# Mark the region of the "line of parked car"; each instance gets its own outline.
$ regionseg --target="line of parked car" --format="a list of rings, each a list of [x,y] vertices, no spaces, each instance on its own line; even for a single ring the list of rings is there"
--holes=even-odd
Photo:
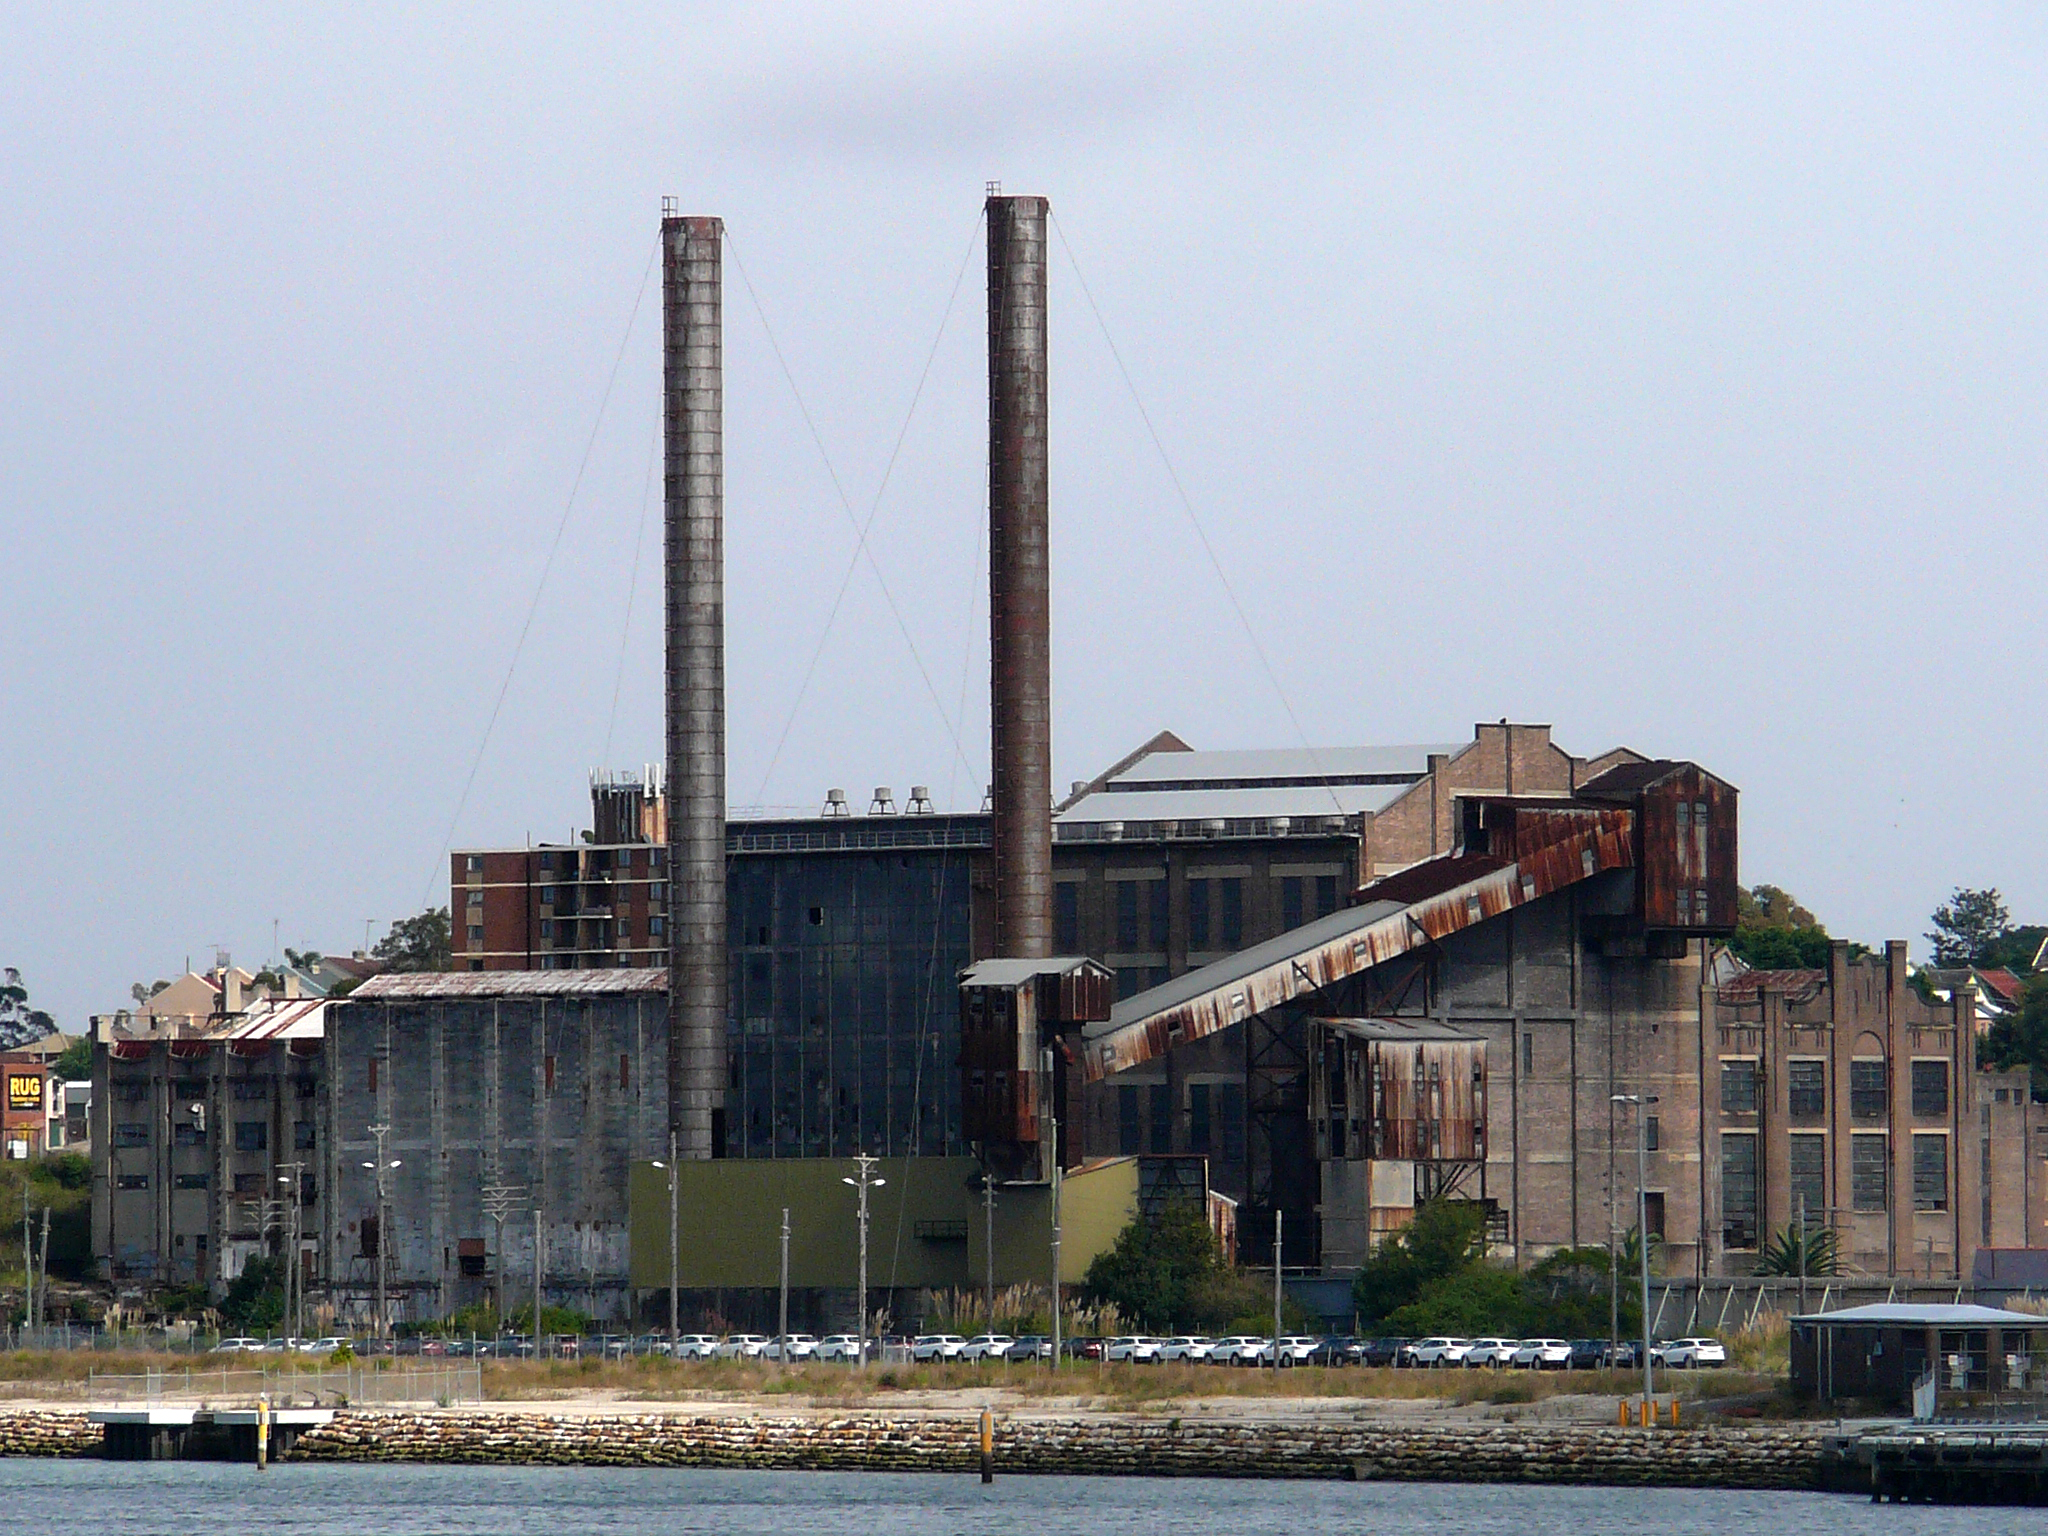
[[[1498,1337],[1464,1338],[1441,1336],[1398,1342],[1392,1364],[1420,1368],[1486,1368],[1571,1369],[1632,1368],[1640,1362],[1640,1347],[1631,1341],[1617,1344],[1604,1340],[1518,1339]],[[1651,1344],[1650,1355],[1652,1365],[1680,1369],[1726,1365],[1728,1356],[1719,1341],[1710,1337],[1692,1337]]]
[[[296,1354],[325,1358],[344,1346],[357,1354],[466,1358],[549,1358],[669,1356],[675,1359],[852,1362],[861,1357],[861,1341],[853,1334],[682,1334],[671,1343],[664,1331],[637,1335],[550,1335],[538,1342],[522,1334],[492,1338],[411,1336],[390,1340],[327,1337],[318,1339],[233,1337],[219,1341],[219,1353]],[[1636,1343],[1581,1339],[1436,1336],[1422,1339],[1283,1336],[1277,1342],[1279,1366],[1574,1369],[1633,1368],[1640,1362]],[[1270,1368],[1275,1364],[1276,1341],[1248,1334],[1220,1337],[1129,1335],[1064,1339],[1060,1352],[1068,1359],[1127,1364],[1187,1363]],[[1044,1335],[930,1333],[912,1337],[869,1338],[866,1358],[933,1363],[1046,1362],[1053,1358],[1053,1341]],[[1727,1352],[1713,1337],[1688,1337],[1651,1345],[1652,1365],[1680,1370],[1725,1365]]]

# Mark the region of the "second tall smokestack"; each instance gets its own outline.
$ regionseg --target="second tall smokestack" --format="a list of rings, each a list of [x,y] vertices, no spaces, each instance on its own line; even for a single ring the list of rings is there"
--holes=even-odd
[[[992,796],[996,907],[995,954],[1035,960],[1052,955],[1052,910],[1048,437],[1048,386],[1046,234],[1049,205],[1044,197],[991,195],[987,201],[990,570],[992,642]]]
[[[721,1156],[728,1003],[723,568],[722,359],[722,220],[679,216],[665,208],[662,222],[664,317],[666,736],[668,775],[669,1122],[681,1159]]]

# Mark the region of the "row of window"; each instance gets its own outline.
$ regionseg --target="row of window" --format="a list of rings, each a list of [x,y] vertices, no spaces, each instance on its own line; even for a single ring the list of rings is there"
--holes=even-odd
[[[1242,1084],[1227,1081],[1215,1083],[1196,1082],[1187,1085],[1184,1150],[1191,1153],[1213,1154],[1227,1162],[1240,1162],[1244,1156],[1244,1101]],[[1174,1104],[1171,1084],[1154,1084],[1142,1086],[1120,1086],[1117,1091],[1117,1129],[1120,1154],[1129,1155],[1144,1153],[1163,1155],[1174,1152]]]
[[[601,869],[643,867],[664,867],[666,860],[666,848],[651,845],[645,848],[595,849],[588,856],[592,867]],[[557,866],[557,854],[561,855],[560,868],[573,871],[577,868],[577,850],[559,850],[545,849],[540,851],[539,868],[553,871]],[[479,876],[484,870],[484,855],[472,853],[465,856],[465,873]]]
[[[269,1178],[263,1173],[244,1173],[233,1176],[233,1192],[239,1196],[267,1198],[270,1190]],[[173,1176],[173,1189],[179,1191],[206,1191],[212,1180],[207,1172],[180,1172]],[[150,1174],[145,1173],[123,1173],[116,1177],[116,1188],[123,1191],[148,1190],[151,1186]],[[318,1202],[317,1181],[309,1177],[300,1181],[299,1190],[302,1206],[312,1206]]]
[[[1828,1062],[1824,1059],[1792,1059],[1785,1064],[1789,1115],[1795,1118],[1821,1118],[1828,1110]],[[1859,1119],[1882,1119],[1890,1112],[1890,1095],[1887,1064],[1883,1059],[1854,1059],[1850,1064],[1850,1115]],[[1944,1059],[1921,1059],[1910,1062],[1910,1106],[1914,1117],[1939,1118],[1948,1115],[1950,1099],[1950,1063]],[[1721,1107],[1725,1114],[1752,1114],[1758,1112],[1764,1089],[1761,1063],[1752,1058],[1723,1059],[1720,1073]]]
[[[1758,1136],[1747,1133],[1722,1134],[1721,1194],[1724,1247],[1751,1250],[1758,1246],[1759,1200]],[[1790,1137],[1787,1168],[1791,1212],[1795,1218],[1803,1208],[1810,1225],[1826,1224],[1830,1210],[1827,1198],[1828,1137],[1816,1134],[1795,1134]],[[1855,1133],[1850,1136],[1850,1210],[1856,1213],[1883,1213],[1891,1207],[1890,1137],[1882,1133]],[[1949,1207],[1949,1137],[1941,1134],[1914,1133],[1911,1137],[1912,1210],[1937,1213]]]
[[[1111,949],[1117,952],[1163,951],[1169,947],[1171,923],[1171,886],[1164,876],[1109,881],[1112,918]],[[1241,877],[1189,878],[1185,883],[1187,946],[1190,951],[1241,948],[1244,941],[1244,882]],[[1279,879],[1280,927],[1287,931],[1338,909],[1340,891],[1336,874],[1286,877]],[[1055,945],[1064,952],[1079,952],[1083,946],[1079,909],[1081,882],[1064,881],[1055,886]]]
[[[236,1121],[233,1128],[234,1150],[240,1152],[268,1151],[268,1121]],[[151,1142],[149,1121],[115,1122],[113,1129],[113,1145],[124,1148],[147,1147]],[[173,1126],[173,1146],[198,1147],[207,1144],[207,1130],[196,1124],[180,1123]],[[316,1125],[309,1121],[294,1121],[293,1126],[293,1150],[313,1150],[316,1146]]]

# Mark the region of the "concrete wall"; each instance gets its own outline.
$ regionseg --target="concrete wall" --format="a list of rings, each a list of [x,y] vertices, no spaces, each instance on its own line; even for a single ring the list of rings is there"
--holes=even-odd
[[[679,1288],[768,1290],[778,1286],[782,1211],[791,1213],[790,1286],[802,1290],[850,1289],[858,1284],[858,1192],[841,1181],[855,1172],[850,1159],[723,1161],[682,1165],[677,1183]],[[976,1162],[970,1158],[891,1159],[877,1161],[872,1172],[886,1182],[869,1190],[869,1289],[979,1288],[986,1273],[985,1225]],[[1063,1283],[1079,1283],[1095,1255],[1109,1247],[1137,1210],[1138,1163],[1122,1159],[1067,1175],[1061,1193]],[[996,1283],[1045,1285],[1051,1278],[1051,1199],[1047,1185],[998,1186],[996,1194]],[[667,1173],[640,1161],[631,1173],[632,1285],[643,1290],[665,1289],[669,1274]]]
[[[392,1214],[387,1285],[401,1300],[398,1317],[436,1317],[489,1296],[502,1258],[514,1307],[532,1295],[537,1207],[545,1253],[544,1286],[548,1301],[592,1309],[600,1316],[624,1315],[628,1280],[627,1187],[631,1161],[666,1154],[666,998],[653,988],[634,994],[347,1002],[329,1009],[326,1249],[333,1255],[334,1282],[345,1307],[364,1308],[375,1289],[374,1260],[364,1252],[364,1222],[377,1216],[375,1174],[362,1166],[379,1155],[372,1125],[389,1125],[383,1154],[402,1165],[388,1174]],[[484,1188],[496,1184],[522,1189],[500,1238],[484,1207]],[[460,1258],[464,1240],[486,1244],[484,1274],[466,1274]]]

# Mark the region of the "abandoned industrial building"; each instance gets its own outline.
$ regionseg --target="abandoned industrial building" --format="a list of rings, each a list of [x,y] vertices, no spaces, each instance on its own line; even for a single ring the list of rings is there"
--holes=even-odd
[[[436,1318],[472,1302],[537,1293],[612,1318],[647,1316],[656,1290],[718,1291],[732,1310],[776,1283],[763,1202],[791,1205],[797,1270],[813,1323],[869,1314],[876,1294],[914,1285],[1047,1279],[1056,1188],[1075,1200],[1058,1274],[1074,1280],[1129,1216],[1171,1198],[1197,1201],[1237,1258],[1313,1277],[1346,1278],[1428,1198],[1479,1202],[1497,1256],[1524,1265],[1560,1247],[1610,1243],[1642,1213],[1666,1276],[1693,1285],[1752,1271],[1768,1235],[1800,1220],[1838,1229],[1845,1258],[1866,1273],[1962,1280],[1983,1248],[2031,1245],[2048,1220],[2030,1168],[2048,1127],[2020,1081],[1976,1072],[1971,998],[1928,1004],[1906,983],[1902,946],[1871,962],[1838,948],[1827,972],[1723,974],[1713,950],[1737,922],[1739,792],[1701,764],[1618,749],[1574,756],[1541,723],[1480,723],[1467,740],[1408,746],[1198,750],[1165,731],[1057,801],[1052,788],[1044,198],[988,198],[991,785],[983,812],[936,814],[926,793],[826,794],[816,816],[727,821],[724,771],[721,224],[663,212],[668,746],[661,768],[594,778],[587,839],[451,853],[452,972],[372,977],[347,998],[280,1012],[230,1007],[174,1024],[117,1016],[95,1021],[95,1245],[108,1276],[224,1282],[278,1231],[259,1194],[296,1180],[302,1269],[344,1314]],[[855,1296],[846,1158],[891,1159],[891,1264]],[[985,1230],[961,1203],[986,1190]]]

